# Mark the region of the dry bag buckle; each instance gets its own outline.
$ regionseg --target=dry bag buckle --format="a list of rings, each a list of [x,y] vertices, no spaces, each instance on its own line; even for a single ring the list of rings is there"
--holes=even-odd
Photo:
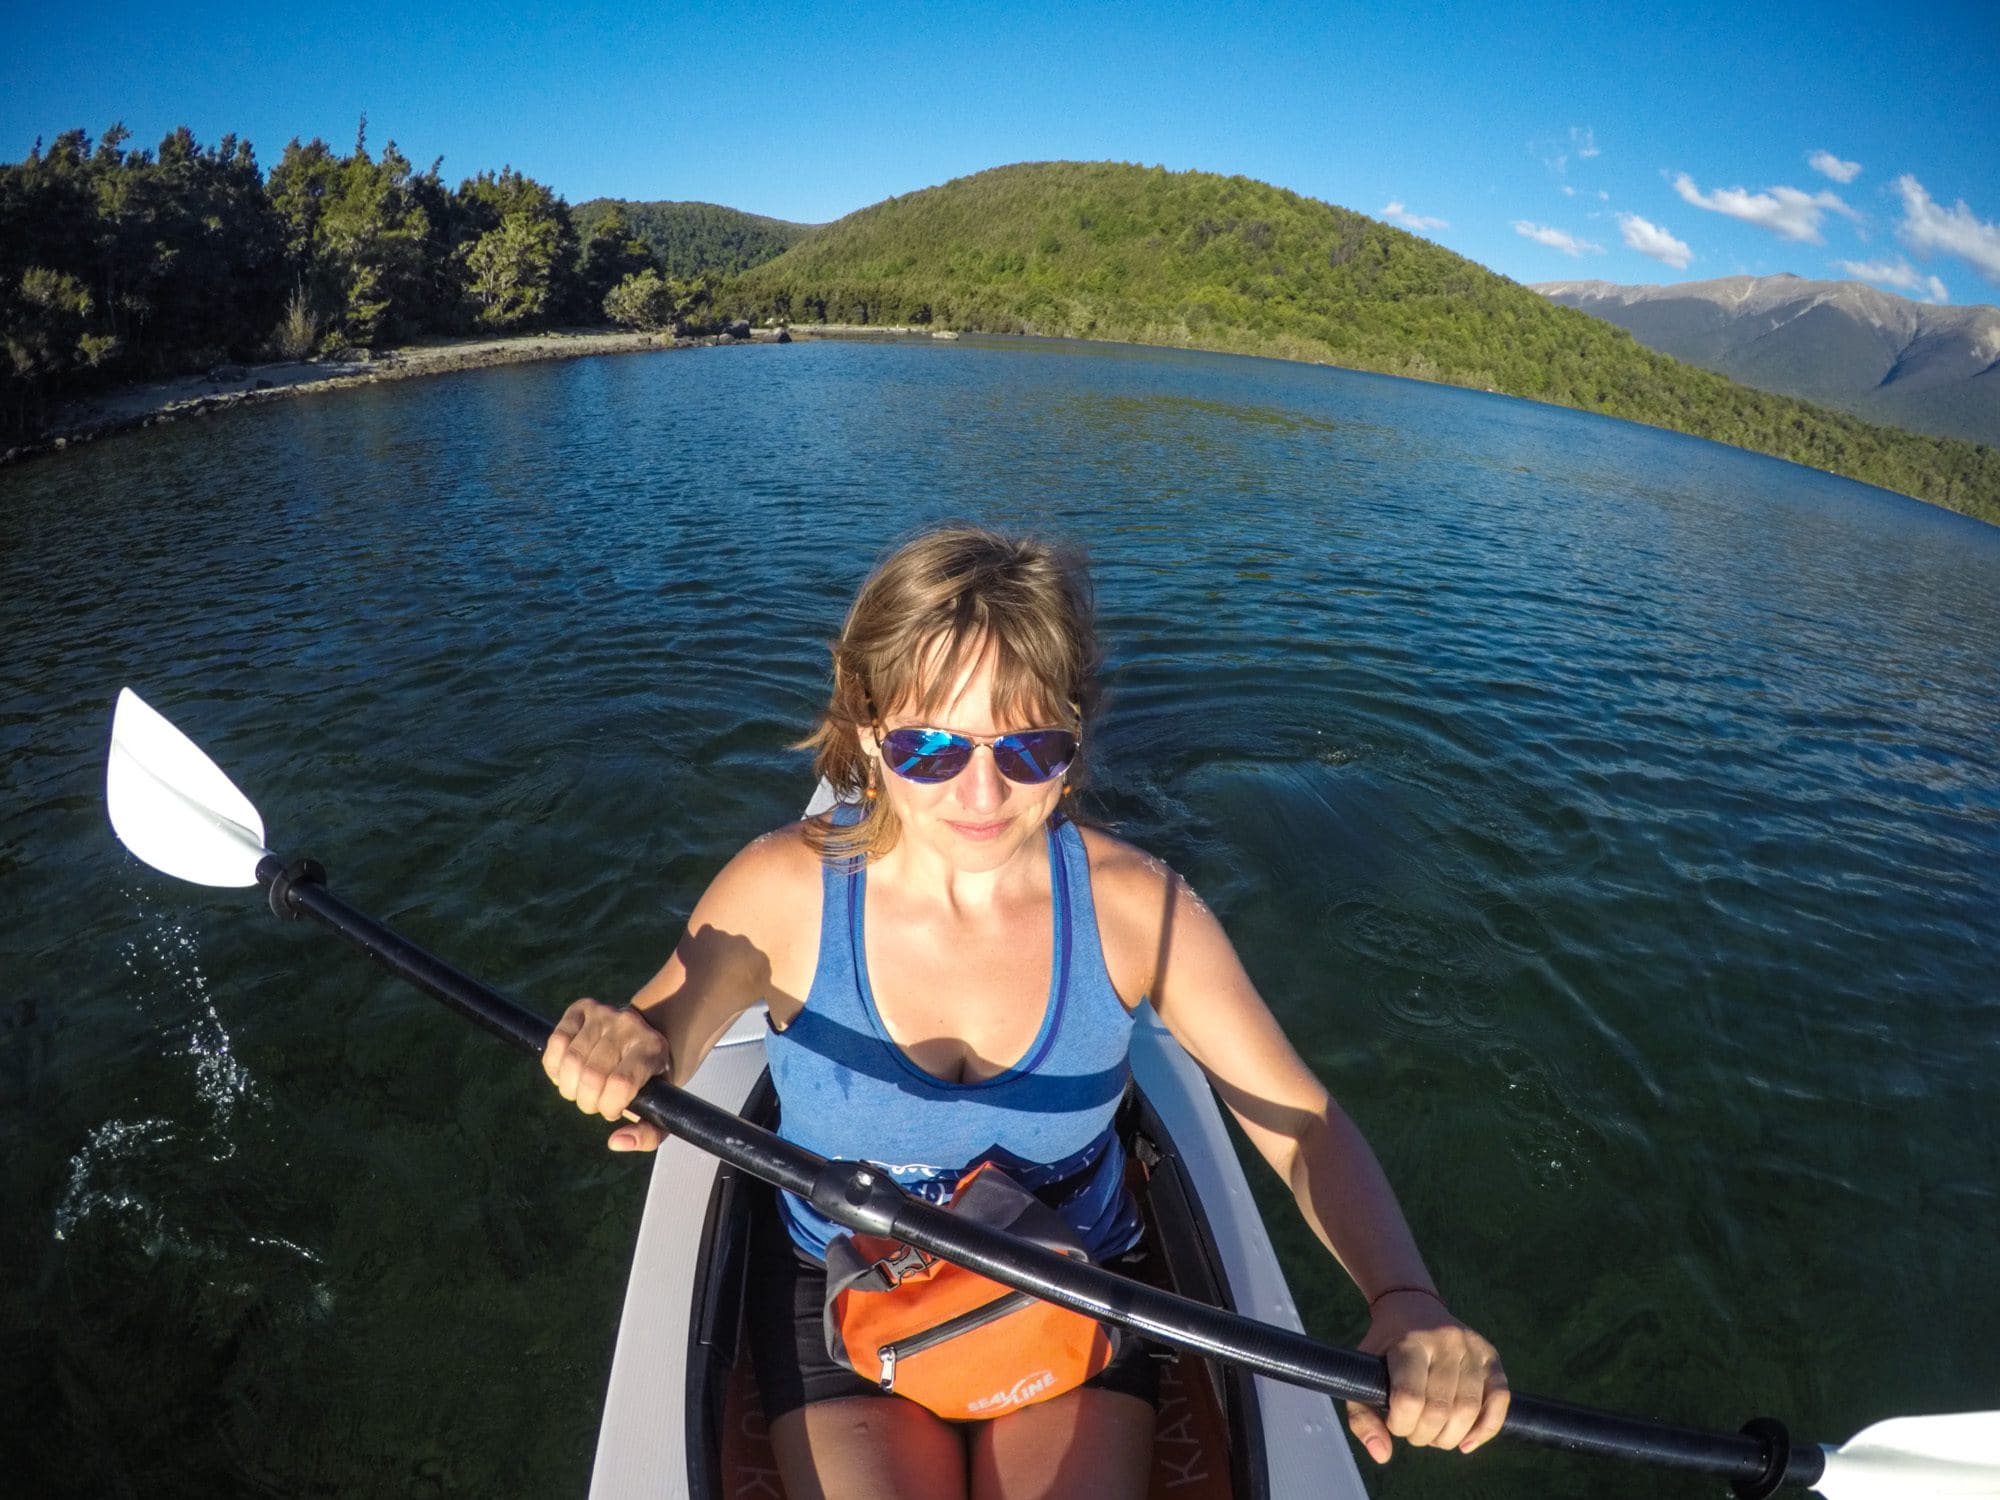
[[[894,1255],[877,1260],[874,1264],[874,1268],[887,1284],[887,1289],[894,1289],[907,1276],[923,1270],[930,1264],[931,1258],[914,1246],[903,1243]]]

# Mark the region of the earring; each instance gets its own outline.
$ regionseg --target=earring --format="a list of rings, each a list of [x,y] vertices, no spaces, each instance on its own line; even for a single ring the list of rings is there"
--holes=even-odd
[[[866,771],[866,783],[863,790],[863,796],[866,801],[873,802],[878,799],[878,790],[876,784],[876,774],[872,760],[868,765]]]

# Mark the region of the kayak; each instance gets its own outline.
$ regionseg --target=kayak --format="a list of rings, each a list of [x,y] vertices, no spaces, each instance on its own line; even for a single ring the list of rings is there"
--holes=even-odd
[[[783,1496],[741,1332],[749,1195],[773,1190],[675,1137],[657,1152],[628,1282],[593,1468],[590,1500],[722,1500],[742,1496]],[[1175,1292],[1291,1330],[1302,1328],[1295,1305],[1206,1077],[1151,1011],[1141,1005],[1129,1051],[1134,1083],[1120,1114],[1157,1280]],[[1340,1415],[1326,1395],[1161,1347],[1162,1366],[1151,1494],[1193,1500],[1361,1500],[1365,1495]],[[736,1020],[687,1086],[690,1092],[757,1125],[774,1124],[776,1101],[764,1067],[765,1011],[760,1005]]]
[[[782,1496],[740,1329],[748,1195],[773,1190],[672,1138],[657,1152],[621,1319],[593,1469],[590,1500],[714,1500],[743,1496]],[[1121,1114],[1153,1255],[1162,1282],[1176,1292],[1289,1329],[1301,1328],[1296,1308],[1206,1078],[1147,1007],[1141,1007],[1132,1036],[1133,1087]],[[1326,1395],[1164,1349],[1151,1494],[1194,1500],[1362,1500],[1364,1493],[1341,1418]],[[688,1086],[692,1093],[768,1129],[777,1103],[763,1064],[764,1012],[761,1005],[737,1019]]]
[[[1036,1252],[918,1200],[874,1204],[860,1166],[822,1161],[745,1122],[742,1110],[770,1110],[769,1089],[753,1101],[766,1026],[758,1014],[741,1018],[687,1091],[655,1079],[632,1100],[632,1109],[671,1137],[657,1157],[602,1425],[593,1495],[781,1495],[755,1398],[738,1370],[729,1277],[741,1189],[715,1168],[687,1169],[690,1148],[796,1190],[860,1192],[857,1223],[887,1226],[913,1243],[1095,1316],[1119,1311],[1183,1349],[1210,1352],[1288,1382],[1247,1381],[1203,1364],[1172,1368],[1156,1438],[1155,1495],[1190,1491],[1258,1496],[1363,1495],[1358,1475],[1326,1399],[1301,1396],[1306,1386],[1381,1406],[1388,1393],[1383,1361],[1305,1338],[1205,1079],[1154,1018],[1142,1015],[1130,1056],[1137,1091],[1123,1121],[1162,1278],[1183,1291],[1131,1282],[1114,1291],[1115,1274]],[[286,860],[265,846],[262,814],[193,741],[126,687],[118,697],[106,770],[106,807],[118,839],[147,866],[208,887],[265,887],[273,916],[312,920],[437,1001],[530,1056],[544,1055],[554,1027],[334,894],[316,860]],[[1755,1418],[1735,1434],[1678,1426],[1515,1392],[1502,1433],[1579,1454],[1614,1457],[1726,1479],[1740,1495],[1763,1497],[1791,1484],[1836,1500],[1897,1500],[1919,1496],[2000,1497],[2000,1410],[1889,1417],[1837,1446],[1795,1440],[1776,1418]],[[809,813],[832,801],[824,783]]]

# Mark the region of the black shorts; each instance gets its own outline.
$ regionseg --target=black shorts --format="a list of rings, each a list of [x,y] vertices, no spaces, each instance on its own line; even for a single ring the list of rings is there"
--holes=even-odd
[[[777,1208],[774,1189],[748,1185],[753,1204],[746,1298],[746,1325],[750,1352],[767,1421],[809,1404],[846,1398],[890,1396],[877,1385],[836,1362],[826,1349],[824,1334],[825,1269],[796,1248]],[[1082,1387],[1134,1395],[1158,1410],[1159,1367],[1149,1342],[1127,1331],[1112,1362]],[[1141,1248],[1112,1259],[1106,1267],[1133,1277],[1147,1253]]]

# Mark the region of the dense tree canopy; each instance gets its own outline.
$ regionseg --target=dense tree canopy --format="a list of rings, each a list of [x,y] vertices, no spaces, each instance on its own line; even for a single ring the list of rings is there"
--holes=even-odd
[[[285,248],[251,146],[232,136],[204,151],[184,128],[165,137],[154,152],[126,150],[129,133],[114,125],[94,147],[83,131],[69,131],[18,164],[0,167],[0,332],[7,354],[0,426],[19,428],[22,404],[44,386],[92,370],[130,376],[179,367],[189,358],[211,361],[261,339],[277,316],[285,282]]]
[[[609,291],[637,272],[663,269],[631,226],[606,213],[582,244],[568,205],[551,188],[507,167],[445,186],[437,160],[420,173],[393,142],[371,155],[364,122],[345,156],[321,140],[291,140],[266,178],[249,144],[232,137],[203,149],[183,127],[149,151],[129,150],[127,131],[114,125],[94,144],[82,130],[70,131],[0,172],[0,437],[21,436],[41,423],[52,400],[96,384],[208,368],[221,361],[281,357],[372,346],[428,333],[525,330],[568,322],[600,323]],[[675,316],[706,303],[683,287]]]
[[[657,266],[669,276],[691,277],[706,273],[733,274],[774,258],[812,232],[814,227],[750,214],[713,204],[694,202],[633,202],[596,198],[579,205],[574,212],[580,233],[591,234],[601,221],[615,214],[648,249]]]
[[[301,145],[295,137],[270,175],[269,202],[283,226],[293,273],[332,340],[362,347],[432,327],[437,309],[432,306],[443,196],[433,164],[428,185],[417,177],[392,140],[379,159],[371,159],[361,138],[348,158],[335,158],[323,141]]]

